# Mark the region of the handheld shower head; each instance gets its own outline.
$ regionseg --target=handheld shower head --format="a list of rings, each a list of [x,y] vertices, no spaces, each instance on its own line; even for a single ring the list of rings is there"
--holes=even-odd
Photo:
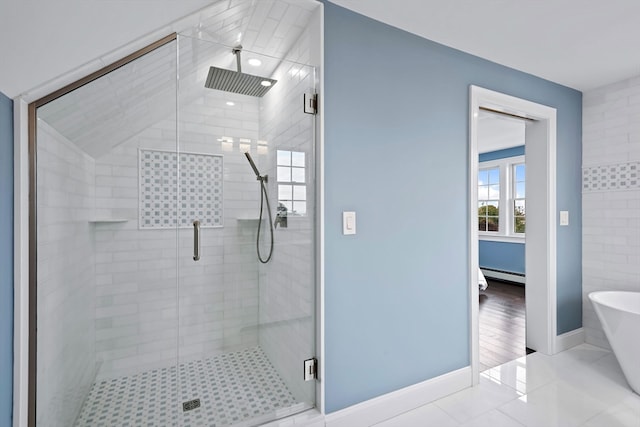
[[[261,176],[249,152],[244,153],[256,176],[256,178],[260,183],[260,209],[256,239],[256,249],[259,261],[262,263],[267,263],[272,258],[274,247],[274,238],[273,234],[274,226],[267,191],[267,175]],[[268,220],[270,231],[270,247],[268,256],[265,258],[262,257],[260,247],[260,236],[263,219],[263,209],[265,202],[269,220]]]
[[[249,152],[246,152],[244,153],[252,168],[258,180],[262,178]]]

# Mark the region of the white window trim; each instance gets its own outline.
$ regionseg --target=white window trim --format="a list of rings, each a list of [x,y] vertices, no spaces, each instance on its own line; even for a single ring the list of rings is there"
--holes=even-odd
[[[510,218],[513,219],[513,223],[509,225],[511,226],[510,231],[514,236],[518,236],[524,238],[526,234],[526,223],[525,226],[525,233],[517,233],[515,230],[515,206],[517,201],[521,200],[525,202],[525,219],[526,217],[526,186],[525,189],[525,197],[519,198],[516,197],[516,188],[517,184],[516,179],[516,171],[515,173],[516,166],[522,165],[525,166],[525,177],[526,175],[526,164],[524,161],[520,162],[512,163],[508,166],[511,174],[510,179],[512,187],[510,189],[510,201],[511,205],[510,214]]]
[[[513,188],[514,183],[513,176],[513,165],[520,164],[526,164],[524,155],[510,157],[480,162],[478,165],[478,170],[499,167],[500,172],[499,227],[500,231],[496,232],[478,231],[479,240],[488,241],[525,243],[526,233],[513,233],[513,226],[514,220],[512,215],[513,205]]]
[[[288,152],[290,156],[294,153],[304,153],[304,166],[294,166],[292,162],[287,165],[278,164],[277,155],[276,156],[276,191],[277,195],[276,197],[278,204],[282,201],[292,202],[292,209],[296,202],[300,203],[304,202],[305,206],[305,213],[300,213],[293,211],[293,209],[287,211],[287,218],[304,218],[308,216],[307,209],[309,206],[308,192],[306,191],[309,187],[307,185],[309,176],[307,176],[308,170],[308,165],[307,161],[308,157],[307,152],[303,150],[291,149],[279,149],[276,151]],[[287,199],[280,199],[279,188],[280,185],[284,185],[291,186],[292,194],[291,200]],[[282,181],[278,180],[278,167],[287,167],[290,171],[291,181]],[[305,200],[294,199],[294,187],[305,187]],[[293,181],[293,169],[302,169],[304,173],[305,181]]]

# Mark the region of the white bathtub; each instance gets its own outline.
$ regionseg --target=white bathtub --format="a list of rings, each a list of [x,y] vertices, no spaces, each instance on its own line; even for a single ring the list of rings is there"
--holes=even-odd
[[[602,324],[605,333],[627,380],[631,387],[638,395],[640,392],[640,292],[608,291],[590,292],[589,297]]]

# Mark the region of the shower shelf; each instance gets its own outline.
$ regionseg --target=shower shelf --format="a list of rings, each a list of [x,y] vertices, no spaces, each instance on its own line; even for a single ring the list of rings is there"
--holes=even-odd
[[[93,224],[106,223],[121,223],[130,221],[129,219],[123,218],[97,218],[89,220],[89,223]]]

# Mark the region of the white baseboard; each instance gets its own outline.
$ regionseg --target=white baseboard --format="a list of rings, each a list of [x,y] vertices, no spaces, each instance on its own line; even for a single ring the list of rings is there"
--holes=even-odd
[[[485,269],[481,269],[486,278],[491,278],[513,282],[525,284],[525,277],[516,274],[512,274],[505,272]]]
[[[258,424],[263,427],[302,427],[300,426],[309,427],[325,427],[325,417],[316,409],[314,408],[301,413],[287,417],[280,418],[277,420],[264,424]],[[245,425],[255,426],[255,420],[253,419]],[[243,426],[246,424],[235,424],[233,425]]]
[[[572,331],[556,336],[555,353],[561,352],[569,349],[585,342],[585,333],[583,328],[579,328]]]
[[[472,376],[471,367],[466,367],[426,381],[389,393],[332,413],[325,416],[325,427],[367,427],[394,417],[471,386],[472,382]]]

